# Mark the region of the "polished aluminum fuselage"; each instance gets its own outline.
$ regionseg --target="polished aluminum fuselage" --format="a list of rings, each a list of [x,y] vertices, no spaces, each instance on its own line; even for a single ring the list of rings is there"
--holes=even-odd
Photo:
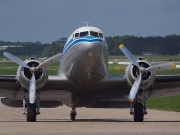
[[[72,90],[70,90],[71,96],[71,100],[68,101],[63,103],[65,104],[72,107],[85,106],[83,105],[91,103],[93,102],[85,98],[88,94],[90,92],[94,90],[94,88],[93,87],[97,85],[99,81],[100,81],[105,78],[107,74],[108,62],[108,54],[106,41],[103,39],[95,37],[86,36],[86,37],[71,40],[70,42],[65,45],[63,52],[64,53],[63,57],[60,62],[59,73],[58,75],[61,76],[63,75],[66,79],[72,82],[72,87],[71,85]]]
[[[107,46],[106,42],[102,39],[95,37],[90,37],[92,38],[85,37],[86,40],[81,41],[81,39],[74,39],[74,41],[71,41],[72,47],[70,44],[71,48],[65,52],[64,56],[61,61],[60,71],[64,73],[65,76],[74,83],[75,83],[79,86],[88,87],[98,82],[106,76],[108,64],[108,55]],[[72,43],[75,42],[74,44]]]

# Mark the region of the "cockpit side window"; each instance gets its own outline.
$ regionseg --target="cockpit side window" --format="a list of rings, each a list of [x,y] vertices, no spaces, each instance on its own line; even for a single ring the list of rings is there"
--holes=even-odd
[[[98,32],[90,31],[90,35],[92,36],[99,37]]]
[[[99,35],[102,39],[103,38],[103,34],[101,33],[99,33]]]
[[[79,37],[79,33],[75,33],[75,38],[78,38]]]
[[[87,36],[88,36],[88,31],[84,31],[86,32],[81,32],[80,35],[80,37]]]

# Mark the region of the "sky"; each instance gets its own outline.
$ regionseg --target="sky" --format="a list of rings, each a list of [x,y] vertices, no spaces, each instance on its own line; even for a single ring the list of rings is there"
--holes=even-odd
[[[57,40],[62,37],[68,37],[77,28],[86,25],[80,22],[88,21],[93,23],[89,25],[100,28],[103,32],[106,37],[111,36],[117,36],[130,35],[146,37],[149,36],[164,36],[174,34],[180,35],[180,0],[0,0],[0,41],[23,42],[34,42],[39,41],[43,43],[51,43]]]

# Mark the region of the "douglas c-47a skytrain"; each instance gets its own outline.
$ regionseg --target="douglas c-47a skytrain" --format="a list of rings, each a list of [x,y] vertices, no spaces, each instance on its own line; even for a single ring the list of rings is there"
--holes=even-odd
[[[180,93],[180,75],[155,75],[155,71],[168,70],[176,67],[175,63],[167,63],[153,66],[145,60],[136,60],[134,56],[127,49],[123,44],[119,45],[120,50],[124,53],[131,62],[126,69],[124,76],[112,76],[108,74],[108,47],[103,33],[99,28],[88,26],[77,28],[70,36],[64,47],[63,52],[52,57],[42,62],[35,59],[31,59],[23,61],[8,52],[4,52],[4,55],[11,60],[19,65],[16,75],[0,75],[0,97],[6,97],[1,99],[1,101],[4,105],[12,107],[23,107],[24,113],[26,116],[27,122],[35,122],[37,114],[40,114],[40,107],[48,107],[50,108],[59,106],[63,104],[72,108],[70,115],[70,120],[75,120],[77,113],[75,109],[79,107],[98,108],[121,108],[128,107],[130,108],[130,112],[134,117],[134,121],[139,122],[144,121],[144,115],[147,114],[146,103],[147,98],[164,96],[175,95],[179,95]],[[56,75],[48,75],[46,67],[57,61],[60,61],[60,65]]]

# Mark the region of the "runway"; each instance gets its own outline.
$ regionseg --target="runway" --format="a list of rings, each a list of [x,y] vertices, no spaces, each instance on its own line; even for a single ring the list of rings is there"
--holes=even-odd
[[[32,135],[30,134],[37,135],[57,135],[61,134],[66,135],[109,135],[117,135],[121,134],[126,135],[150,135],[154,134],[161,135],[174,135],[172,134],[179,135],[180,133],[180,113],[174,112],[161,111],[153,110],[148,110],[149,114],[145,116],[145,122],[133,122],[133,117],[129,113],[129,109],[98,109],[78,108],[77,111],[78,115],[77,116],[77,120],[73,122],[69,119],[69,114],[71,110],[70,108],[63,106],[57,108],[41,109],[41,114],[37,116],[37,122],[26,122],[25,116],[22,113],[22,108],[11,108],[4,106],[0,103],[0,135]]]

